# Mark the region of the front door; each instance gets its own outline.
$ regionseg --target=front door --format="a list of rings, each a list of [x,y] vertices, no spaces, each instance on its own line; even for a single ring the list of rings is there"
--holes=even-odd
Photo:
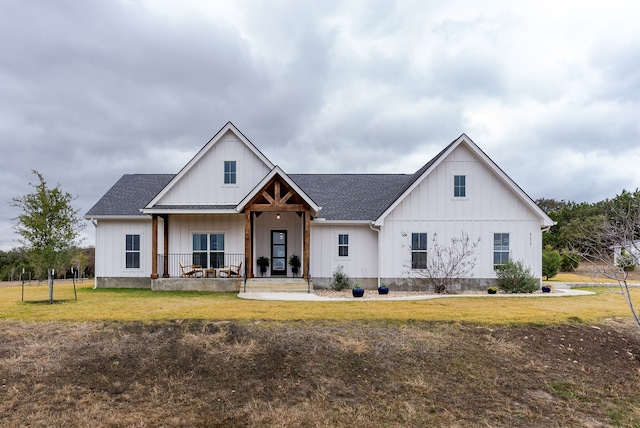
[[[286,275],[287,271],[287,230],[274,230],[271,234],[271,275]]]

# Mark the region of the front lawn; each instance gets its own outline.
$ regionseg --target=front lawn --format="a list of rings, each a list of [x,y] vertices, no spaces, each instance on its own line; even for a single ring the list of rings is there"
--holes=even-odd
[[[411,301],[294,302],[278,301],[258,301],[239,299],[235,293],[179,292],[156,292],[148,290],[116,289],[92,289],[93,284],[90,280],[77,285],[78,300],[75,300],[71,282],[56,281],[54,291],[54,304],[49,304],[46,284],[25,286],[25,302],[21,301],[21,286],[0,287],[0,318],[30,321],[79,321],[98,320],[145,321],[187,319],[232,320],[395,320],[453,321],[504,324],[519,323],[560,323],[568,321],[591,322],[613,317],[629,317],[629,312],[623,297],[606,289],[596,289],[597,295],[573,297],[477,297]],[[640,298],[640,290],[634,290],[635,297]]]

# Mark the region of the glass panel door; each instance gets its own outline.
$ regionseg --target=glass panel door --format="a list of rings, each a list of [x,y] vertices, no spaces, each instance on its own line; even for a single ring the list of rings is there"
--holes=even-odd
[[[287,231],[272,231],[271,240],[271,275],[286,275],[287,271]]]

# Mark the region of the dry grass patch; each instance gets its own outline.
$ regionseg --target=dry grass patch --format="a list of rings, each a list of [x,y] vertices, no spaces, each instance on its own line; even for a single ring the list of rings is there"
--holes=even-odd
[[[262,322],[251,321],[95,322],[82,323],[48,322],[27,323],[3,320],[0,329],[10,333],[0,335],[0,426],[84,426],[107,427],[144,426],[224,427],[249,426],[263,427],[432,426],[560,426],[567,427],[600,426],[637,427],[639,418],[640,342],[636,329],[626,321],[606,321],[596,325],[560,324],[543,326],[421,322],[331,321]]]
[[[55,302],[52,306],[41,299],[46,295],[46,286],[31,286],[25,288],[25,302],[21,301],[21,287],[0,287],[0,318],[31,321],[79,321],[102,320],[125,321],[155,321],[185,319],[221,320],[350,320],[446,321],[451,320],[478,323],[560,323],[570,321],[595,322],[603,318],[628,316],[628,309],[622,296],[603,289],[598,290],[597,296],[562,297],[462,297],[417,301],[367,301],[321,302],[256,301],[240,299],[233,293],[175,292],[155,292],[148,290],[105,289],[93,290],[90,283],[79,284],[77,291],[79,300],[74,300],[72,286],[68,283],[56,283]],[[640,288],[633,291],[634,298],[640,300]]]

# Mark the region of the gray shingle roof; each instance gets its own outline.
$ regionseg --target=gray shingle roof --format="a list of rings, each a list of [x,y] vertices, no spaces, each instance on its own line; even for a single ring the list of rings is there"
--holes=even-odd
[[[420,177],[428,168],[436,162],[449,147],[451,143],[430,161],[413,174],[290,174],[289,176],[298,186],[322,208],[318,216],[329,220],[374,221]],[[85,214],[85,217],[102,216],[145,216],[140,211],[176,176],[172,174],[126,174]],[[209,205],[205,206],[157,207],[158,208],[189,209],[230,209],[235,207],[227,206]]]
[[[114,185],[85,215],[85,217],[102,216],[145,216],[140,211],[150,200],[166,186],[175,175],[173,174],[126,174],[119,179]]]
[[[330,220],[364,220],[371,221],[377,219],[400,194],[401,190],[406,187],[413,175],[401,174],[292,174],[288,176],[322,208],[318,216]]]

